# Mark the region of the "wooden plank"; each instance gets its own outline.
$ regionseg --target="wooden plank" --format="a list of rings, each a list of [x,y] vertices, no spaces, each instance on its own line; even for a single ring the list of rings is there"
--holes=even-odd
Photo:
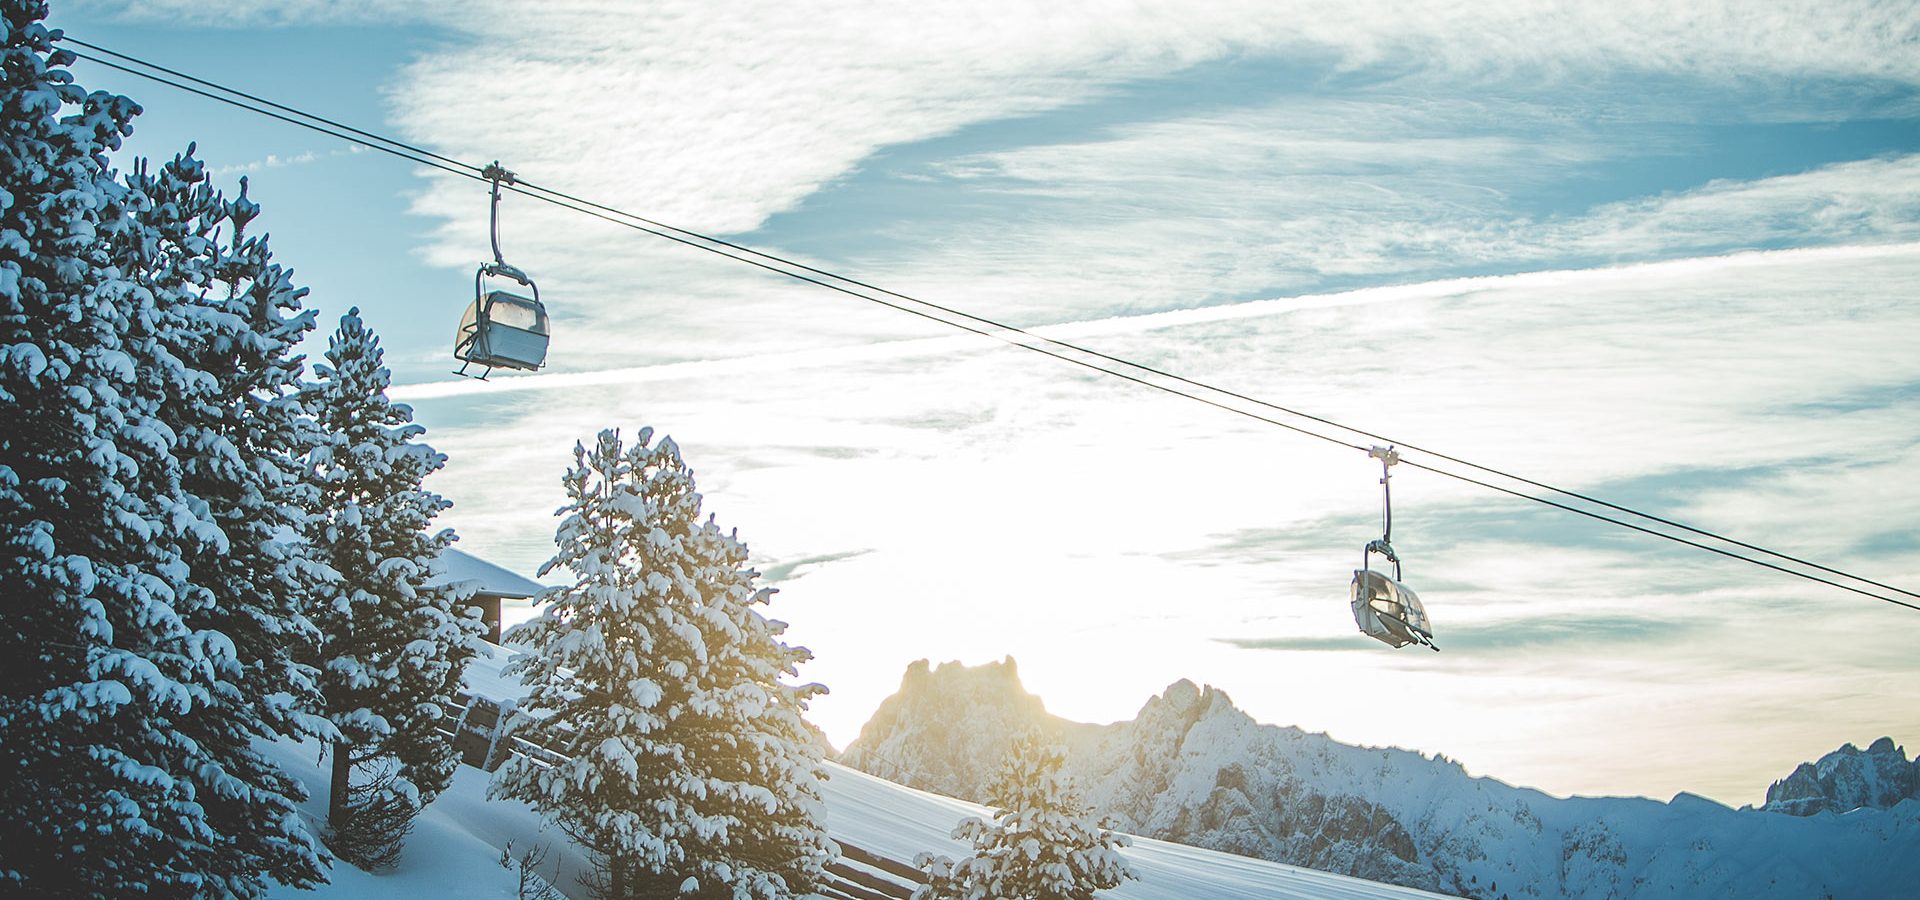
[[[836,841],[844,857],[899,877],[915,884],[927,884],[929,879],[926,873],[915,867],[903,862],[882,856],[842,841]]]
[[[908,900],[911,896],[913,888],[852,867],[842,862],[834,862],[827,865],[827,871],[838,879],[835,886],[850,892],[860,890],[863,900]]]

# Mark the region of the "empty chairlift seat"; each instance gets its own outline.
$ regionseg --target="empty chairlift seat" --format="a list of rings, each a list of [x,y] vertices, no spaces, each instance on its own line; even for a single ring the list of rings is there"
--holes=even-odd
[[[1379,570],[1355,570],[1351,588],[1351,609],[1360,632],[1397,648],[1411,644],[1432,645],[1432,631],[1424,608],[1415,591]]]
[[[547,313],[539,301],[504,291],[495,290],[479,294],[464,314],[456,336],[455,357],[463,362],[493,368],[536,370],[544,366],[550,335],[550,325]]]

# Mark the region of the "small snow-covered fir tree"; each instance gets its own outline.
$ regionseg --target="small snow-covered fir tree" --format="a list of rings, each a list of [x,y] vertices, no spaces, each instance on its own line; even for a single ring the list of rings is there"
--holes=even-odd
[[[821,757],[801,718],[809,699],[825,688],[783,683],[810,654],[778,640],[784,626],[755,610],[772,592],[755,588],[742,543],[701,516],[701,498],[675,444],[645,428],[628,448],[614,431],[602,431],[591,450],[582,445],[564,482],[568,497],[556,538],[558,553],[542,570],[571,569],[576,583],[548,594],[545,614],[517,630],[512,638],[532,650],[514,666],[531,688],[511,724],[515,734],[570,757],[554,765],[518,757],[501,769],[493,790],[531,803],[595,856],[599,871],[590,886],[602,897],[782,899],[810,893],[832,851],[821,824]]]
[[[1017,741],[989,791],[988,803],[997,809],[992,823],[972,816],[959,822],[951,837],[970,843],[973,853],[960,860],[923,853],[915,862],[929,877],[929,882],[915,891],[913,900],[1089,900],[1098,892],[1137,877],[1117,851],[1130,843],[1126,836],[1114,834],[1089,814],[1060,772],[1065,760],[1062,750],[1030,736]]]
[[[191,156],[118,185],[107,163],[138,108],[124,97],[81,91],[63,68],[72,56],[54,48],[43,2],[0,0],[0,390],[0,718],[0,811],[9,825],[0,846],[0,894],[29,896],[257,896],[270,878],[299,887],[319,881],[324,855],[294,813],[300,787],[252,748],[258,739],[331,727],[305,714],[314,699],[311,673],[293,659],[313,631],[296,612],[317,573],[305,565],[297,536],[304,506],[292,457],[304,416],[292,394],[302,366],[290,349],[312,320],[295,314],[301,293],[243,226],[258,208],[211,191]]]
[[[379,341],[354,308],[342,317],[307,395],[320,432],[308,456],[309,475],[318,486],[320,512],[309,529],[311,552],[340,577],[315,596],[309,615],[322,634],[317,661],[326,713],[340,733],[333,745],[329,817],[334,852],[363,867],[377,869],[394,862],[415,814],[448,786],[458,762],[451,742],[434,727],[443,709],[452,704],[481,625],[459,602],[453,587],[427,587],[435,560],[453,539],[450,532],[429,533],[432,520],[451,503],[421,486],[425,477],[443,466],[445,457],[417,440],[425,428],[413,423],[411,409],[387,398],[390,376]]]

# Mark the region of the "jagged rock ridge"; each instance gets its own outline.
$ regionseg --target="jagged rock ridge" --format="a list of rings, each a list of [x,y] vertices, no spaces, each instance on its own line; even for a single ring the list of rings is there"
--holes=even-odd
[[[932,669],[927,659],[912,663],[904,674],[900,690],[881,705],[857,739],[837,758],[844,764],[890,780],[953,797],[978,801],[992,767],[983,770],[979,760],[1002,760],[1016,735],[1035,730],[1057,741],[1089,728],[1046,714],[1040,698],[1026,692],[1019,682],[1017,665],[1010,656],[1000,662],[968,667],[953,661]]]
[[[1147,702],[1134,720],[1102,726],[1073,723],[1051,715],[1020,684],[1013,660],[981,666],[916,662],[840,761],[911,786],[975,800],[1014,737],[1029,730],[1051,735],[1068,748],[1069,768],[1086,800],[1132,833],[1418,888],[1475,897],[1777,896],[1881,895],[1920,883],[1920,800],[1899,801],[1897,775],[1878,741],[1855,762],[1813,765],[1826,805],[1875,806],[1849,799],[1856,795],[1894,801],[1846,815],[1809,818],[1730,808],[1686,793],[1665,804],[1640,798],[1558,798],[1468,774],[1453,761],[1402,750],[1352,747],[1315,733],[1256,723],[1220,691],[1182,680]]]
[[[1885,809],[1911,798],[1920,800],[1920,758],[1909,761],[1903,748],[1896,745],[1891,737],[1882,737],[1863,751],[1850,743],[1812,763],[1802,763],[1792,774],[1768,787],[1763,810],[1807,817],[1822,812],[1844,812],[1859,808]]]

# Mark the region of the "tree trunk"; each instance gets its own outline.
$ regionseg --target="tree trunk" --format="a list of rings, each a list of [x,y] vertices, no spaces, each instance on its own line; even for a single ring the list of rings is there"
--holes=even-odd
[[[332,770],[328,808],[328,824],[337,830],[346,824],[348,810],[347,806],[350,771],[350,745],[344,741],[335,741],[332,751]]]

